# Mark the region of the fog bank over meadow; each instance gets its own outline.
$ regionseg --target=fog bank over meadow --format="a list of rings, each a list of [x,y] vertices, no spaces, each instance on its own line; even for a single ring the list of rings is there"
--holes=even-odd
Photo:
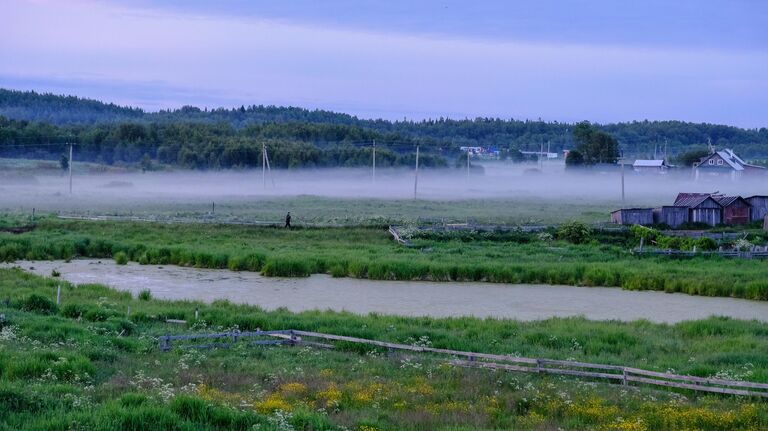
[[[0,177],[0,210],[13,212],[28,211],[33,207],[40,212],[84,213],[101,214],[107,213],[150,212],[155,208],[166,210],[194,205],[208,209],[213,201],[218,205],[259,205],[259,202],[299,196],[314,196],[336,199],[351,199],[412,200],[414,196],[414,169],[377,169],[375,182],[370,169],[341,168],[336,169],[274,170],[263,179],[261,170],[223,171],[190,171],[76,174],[73,179],[73,194],[69,194],[67,175],[49,172],[11,174]],[[592,205],[601,210],[607,207],[621,207],[621,171],[565,171],[563,164],[547,164],[539,171],[534,164],[515,165],[489,162],[483,168],[473,167],[468,177],[466,169],[424,169],[419,171],[417,197],[424,201],[456,201],[457,206],[468,200],[510,200],[518,202],[542,202],[556,206],[574,204],[588,207]],[[622,206],[650,206],[671,205],[678,192],[716,192],[748,196],[768,193],[768,178],[750,178],[695,181],[690,170],[662,175],[638,174],[626,166],[624,176],[626,201]]]

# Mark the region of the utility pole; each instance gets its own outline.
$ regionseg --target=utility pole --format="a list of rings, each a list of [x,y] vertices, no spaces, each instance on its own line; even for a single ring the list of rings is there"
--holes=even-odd
[[[620,159],[621,163],[621,193],[622,203],[626,202],[625,201],[625,180],[624,167],[624,163],[623,152]]]
[[[419,147],[417,144],[416,153],[415,173],[414,182],[414,199],[417,199],[417,189],[418,181],[419,161]]]
[[[264,148],[264,156],[266,163],[266,168],[269,174],[273,189],[275,186],[274,178],[271,172],[271,168],[267,149],[265,145]]]
[[[262,143],[262,173],[263,187],[266,188],[266,148],[265,143]]]
[[[666,164],[667,163],[667,159],[668,155],[667,156],[668,139],[665,137],[664,158]]]
[[[543,140],[540,144],[539,161],[540,166],[540,170],[544,171],[543,170],[543,164],[544,166],[543,159]]]
[[[467,147],[467,161],[466,170],[467,180],[469,180],[470,172],[470,149],[471,148]]]
[[[372,154],[372,178],[374,185],[376,181],[376,143],[374,139],[373,141]]]
[[[73,163],[73,143],[70,143],[69,154],[69,161],[68,165],[69,169],[69,193],[72,194],[72,189],[73,179],[72,181],[73,169],[72,167]]]

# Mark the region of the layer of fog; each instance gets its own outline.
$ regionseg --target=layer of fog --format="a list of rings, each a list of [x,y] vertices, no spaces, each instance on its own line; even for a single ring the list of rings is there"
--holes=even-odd
[[[346,168],[336,169],[275,170],[263,177],[261,170],[145,172],[74,175],[71,195],[67,175],[54,172],[7,174],[0,176],[0,211],[26,211],[33,207],[41,211],[81,212],[91,210],[97,212],[106,210],[125,211],[142,206],[165,206],[181,203],[207,205],[213,203],[257,203],[261,200],[303,195],[342,198],[414,199],[414,169],[377,169],[375,182],[371,169]],[[716,192],[746,196],[768,193],[768,177],[732,179],[725,177],[696,181],[689,169],[664,175],[635,173],[630,166],[624,170],[624,192],[627,199],[622,203],[622,175],[620,170],[572,172],[566,170],[562,164],[545,164],[541,170],[536,164],[520,165],[488,162],[483,168],[475,167],[469,173],[464,169],[423,169],[419,171],[416,197],[426,200],[502,199],[522,200],[533,199],[566,204],[574,203],[621,207],[671,205],[677,192]]]

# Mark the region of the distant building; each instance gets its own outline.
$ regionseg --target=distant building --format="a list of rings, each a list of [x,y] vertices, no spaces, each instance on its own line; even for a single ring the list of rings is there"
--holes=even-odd
[[[650,208],[630,208],[626,209],[621,209],[611,212],[611,222],[617,224],[628,225],[632,225],[636,224],[641,225],[650,225],[654,223],[653,214],[653,210]]]
[[[666,173],[670,166],[666,164],[665,160],[635,160],[632,166],[634,171],[638,173]]]
[[[722,217],[724,224],[730,225],[741,224],[747,224],[750,220],[750,205],[748,201],[739,196],[714,196],[715,200],[723,207],[723,215]]]
[[[709,155],[704,157],[694,166],[696,179],[704,177],[719,177],[726,176],[735,179],[745,174],[763,173],[767,172],[765,168],[747,163],[739,157],[730,149],[726,149],[721,151],[717,151]]]
[[[746,201],[751,205],[750,214],[750,221],[759,221],[764,219],[768,214],[768,196],[762,195],[757,195],[746,198]]]
[[[675,201],[674,206],[688,207],[688,218],[689,222],[698,223],[703,223],[714,226],[722,223],[722,206],[710,194],[696,193],[679,193]]]
[[[537,151],[521,151],[521,152],[524,156],[528,156],[543,157],[549,159],[554,159],[558,158],[558,153],[554,152],[549,152],[543,151],[545,152]]]

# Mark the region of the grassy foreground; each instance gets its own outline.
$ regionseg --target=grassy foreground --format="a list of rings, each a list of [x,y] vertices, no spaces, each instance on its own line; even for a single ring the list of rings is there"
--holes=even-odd
[[[700,257],[680,260],[663,257],[637,257],[629,253],[625,238],[602,237],[599,243],[576,245],[561,241],[542,240],[534,234],[518,234],[504,241],[484,239],[422,239],[415,241],[418,247],[406,248],[395,244],[384,228],[312,228],[288,230],[260,227],[221,225],[65,221],[47,218],[40,221],[37,230],[20,235],[0,232],[0,261],[66,259],[81,256],[99,258],[115,257],[147,264],[164,264],[257,271],[269,276],[305,276],[315,273],[329,273],[334,276],[392,280],[477,281],[519,283],[543,283],[567,285],[614,286],[634,290],[655,290],[712,296],[728,296],[768,301],[768,265],[767,261]]]
[[[211,304],[159,301],[143,295],[142,299],[98,285],[73,285],[12,270],[0,270],[0,298],[10,304],[0,306],[6,319],[0,326],[0,429],[177,430],[217,429],[304,430],[496,429],[705,430],[759,430],[768,427],[768,406],[763,400],[660,391],[641,387],[628,387],[550,376],[535,376],[451,367],[424,356],[388,356],[383,352],[344,344],[334,351],[297,347],[250,347],[243,343],[232,349],[196,351],[176,349],[166,354],[159,351],[154,337],[165,333],[241,329],[305,329],[439,347],[632,365],[647,369],[768,382],[768,325],[718,318],[667,326],[648,323],[591,322],[583,319],[555,319],[530,323],[502,320],[408,318],[324,312],[292,313],[280,310],[271,312],[221,301]],[[163,323],[166,318],[189,319],[190,329]],[[62,305],[55,305],[55,285],[63,284]],[[199,308],[200,320],[194,320],[194,309]]]

